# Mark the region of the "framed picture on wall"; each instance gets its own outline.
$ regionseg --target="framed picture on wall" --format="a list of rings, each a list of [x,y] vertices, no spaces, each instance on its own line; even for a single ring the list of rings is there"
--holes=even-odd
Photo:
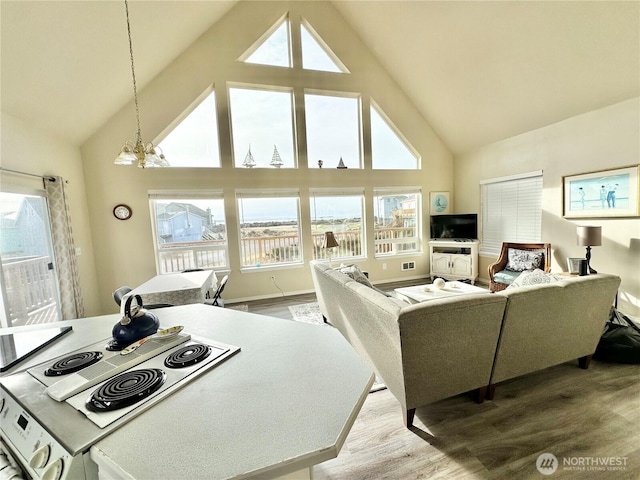
[[[640,206],[638,193],[639,189],[639,174],[640,166],[636,165],[614,169],[591,172],[563,177],[563,217],[568,218],[584,218],[635,217],[640,215]]]
[[[430,192],[430,214],[433,215],[447,214],[450,213],[450,196],[449,192]]]

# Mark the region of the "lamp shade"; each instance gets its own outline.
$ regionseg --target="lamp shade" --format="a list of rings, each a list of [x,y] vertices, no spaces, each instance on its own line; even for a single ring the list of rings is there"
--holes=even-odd
[[[601,246],[601,242],[602,238],[601,231],[602,227],[598,226],[577,226],[577,245],[582,246]]]
[[[323,248],[329,248],[338,247],[339,245],[332,231],[326,231],[324,235]]]

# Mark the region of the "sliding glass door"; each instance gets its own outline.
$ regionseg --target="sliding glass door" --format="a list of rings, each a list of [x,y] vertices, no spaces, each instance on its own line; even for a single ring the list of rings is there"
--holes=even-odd
[[[0,279],[1,293],[0,326],[4,327],[55,322],[61,320],[60,301],[51,237],[48,207],[46,197],[35,194],[24,194],[0,192]]]

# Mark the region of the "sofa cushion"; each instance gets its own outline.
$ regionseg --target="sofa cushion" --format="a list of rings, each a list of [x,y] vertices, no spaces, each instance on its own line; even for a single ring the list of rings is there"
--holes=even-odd
[[[532,270],[540,268],[543,264],[544,251],[537,251],[514,249],[508,249],[508,262],[506,268],[509,270],[520,272],[528,270]]]
[[[355,281],[371,288],[373,287],[371,283],[364,273],[355,265],[351,265],[345,266],[341,265],[337,270],[342,273],[348,276]]]
[[[554,283],[562,280],[562,276],[555,275],[550,273],[546,273],[540,269],[536,269],[531,271],[523,271],[518,276],[506,289],[520,288],[519,287]]]
[[[502,270],[494,275],[494,282],[510,285],[522,272],[518,272],[510,270]]]

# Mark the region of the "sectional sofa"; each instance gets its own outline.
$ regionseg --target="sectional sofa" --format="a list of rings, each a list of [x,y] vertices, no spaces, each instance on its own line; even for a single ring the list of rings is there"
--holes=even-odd
[[[406,426],[411,428],[416,408],[462,393],[474,391],[477,401],[481,402],[485,397],[492,398],[497,383],[554,365],[577,359],[581,368],[587,368],[601,335],[620,282],[617,276],[602,274],[579,277],[554,277],[553,282],[512,288],[496,293],[478,293],[440,299],[411,305],[358,281],[318,261],[311,261],[311,269],[320,310],[330,324],[337,328],[380,377],[401,405]]]

